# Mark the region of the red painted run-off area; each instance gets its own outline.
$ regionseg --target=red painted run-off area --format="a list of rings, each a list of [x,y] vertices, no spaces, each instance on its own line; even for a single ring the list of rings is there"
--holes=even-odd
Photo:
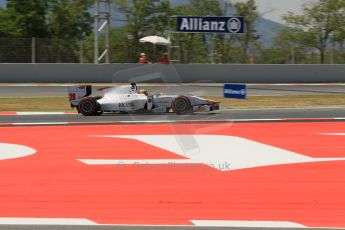
[[[320,133],[345,133],[345,123],[318,123],[265,123],[239,124],[199,124],[83,126],[29,127],[8,127],[0,128],[0,143],[8,143],[24,145],[36,149],[37,153],[27,157],[0,161],[0,217],[77,218],[86,218],[100,224],[142,224],[191,225],[190,220],[242,220],[265,221],[290,221],[310,226],[345,227],[345,161],[281,165],[223,172],[204,165],[128,166],[103,165],[93,166],[82,163],[76,159],[147,159],[182,158],[172,153],[134,140],[110,138],[96,138],[91,135],[172,134],[202,134],[233,135],[314,157],[345,157],[345,136],[324,135]]]

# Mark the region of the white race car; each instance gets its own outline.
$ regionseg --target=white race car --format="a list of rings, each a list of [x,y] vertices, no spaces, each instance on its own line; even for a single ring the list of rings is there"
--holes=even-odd
[[[134,83],[128,86],[109,87],[100,90],[104,95],[95,97],[90,96],[92,92],[91,86],[74,86],[68,87],[69,98],[72,108],[77,108],[78,112],[86,116],[100,115],[103,113],[120,113],[143,112],[166,113],[172,111],[179,115],[192,113],[198,111],[208,112],[212,111],[219,110],[219,102],[205,99],[197,96],[181,95],[168,95],[158,94],[150,95],[144,90],[138,90],[137,85]]]

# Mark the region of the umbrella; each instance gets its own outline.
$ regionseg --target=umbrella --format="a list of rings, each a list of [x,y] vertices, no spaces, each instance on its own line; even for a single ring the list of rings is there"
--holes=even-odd
[[[144,37],[139,40],[142,43],[151,43],[155,45],[163,45],[167,46],[172,44],[171,43],[168,39],[162,37],[156,36],[146,36],[148,37]]]
[[[146,36],[148,37],[144,37],[140,39],[139,38],[139,42],[144,43],[152,43],[153,45],[153,51],[154,59],[156,59],[156,45],[160,45],[167,46],[171,45],[171,44],[170,40],[167,39],[162,37],[156,36]]]

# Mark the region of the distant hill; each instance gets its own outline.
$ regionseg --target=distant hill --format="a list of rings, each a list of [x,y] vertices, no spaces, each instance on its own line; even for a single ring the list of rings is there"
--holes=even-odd
[[[257,20],[256,25],[256,29],[259,36],[260,34],[260,39],[264,47],[268,47],[267,48],[272,46],[273,40],[278,34],[282,28],[283,29],[285,27],[284,25],[267,19],[261,17]]]
[[[274,39],[282,28],[284,28],[284,25],[261,17],[260,16],[256,23],[256,29],[259,35],[260,35],[260,39],[262,43],[265,47],[271,47],[273,39]],[[112,25],[115,26],[119,26],[124,25],[125,22],[119,20],[124,18],[122,14],[114,12],[112,16]],[[188,4],[188,0],[171,0],[171,4],[173,8],[178,5]],[[5,8],[6,4],[6,0],[0,0],[0,6]],[[221,0],[222,6],[224,6],[224,0]],[[231,14],[231,12],[228,13]]]

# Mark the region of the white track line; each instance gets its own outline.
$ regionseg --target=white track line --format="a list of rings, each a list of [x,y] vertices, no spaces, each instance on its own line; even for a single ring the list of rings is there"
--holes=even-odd
[[[306,226],[297,223],[285,221],[237,221],[215,220],[192,220],[190,221],[194,226],[207,227],[257,227],[255,228],[261,227],[290,228],[306,228]],[[0,225],[78,225],[89,226],[102,225],[87,219],[81,218],[0,218]],[[152,225],[130,224],[110,224],[106,226],[137,226],[150,227],[169,226],[174,227],[185,226],[189,225]]]
[[[68,125],[71,123],[67,122],[31,122],[29,123],[11,123],[11,125],[16,126],[23,126],[38,125]],[[1,126],[1,122],[0,124]]]
[[[33,116],[46,115],[63,115],[76,114],[78,113],[68,112],[0,112],[0,116],[28,116],[35,115]]]
[[[0,218],[0,225],[96,225],[98,224],[94,222],[87,219],[79,218]]]
[[[16,112],[16,115],[28,116],[29,115],[63,115],[67,113],[64,112]]]
[[[304,225],[288,221],[250,221],[212,220],[189,220],[194,226],[205,227],[236,227],[271,228],[308,228]],[[0,218],[0,225],[70,225],[93,226],[97,225],[101,226],[104,224],[98,224],[90,220],[83,218]],[[153,225],[131,224],[106,224],[106,226],[128,226],[135,227],[133,226],[150,227],[162,227],[166,226],[171,227],[192,226],[188,225]]]
[[[321,133],[321,135],[327,135],[340,136],[345,136],[345,133]]]
[[[191,220],[191,221],[195,226],[210,227],[245,227],[262,228],[260,227],[267,228],[307,228],[304,225],[292,222],[286,221],[240,221],[212,220]]]
[[[167,120],[147,121],[125,121],[93,122],[32,122],[24,123],[26,122],[12,123],[1,123],[0,121],[0,125],[11,126],[23,126],[56,125],[91,125],[89,124],[96,125],[112,125],[125,124],[129,125],[134,124],[168,124],[191,123],[196,123],[194,124],[203,123],[220,123],[253,122],[271,122],[288,121],[292,122],[297,121],[303,121],[307,122],[314,121],[336,121],[334,120],[340,121],[345,120],[345,118],[314,118],[310,119],[306,118],[296,118],[290,119],[236,119],[214,120],[173,120],[165,121]]]
[[[0,83],[0,87],[15,86],[33,86],[37,87],[56,86],[66,86],[85,85],[100,86],[98,87],[109,86],[113,86],[126,85],[129,83]],[[344,86],[345,84],[345,83],[248,83],[242,82],[244,83],[235,83],[238,84],[245,84],[248,86]],[[173,83],[143,83],[139,85],[143,86],[222,86],[227,83],[200,83],[197,82],[193,83],[179,83],[181,84]]]

